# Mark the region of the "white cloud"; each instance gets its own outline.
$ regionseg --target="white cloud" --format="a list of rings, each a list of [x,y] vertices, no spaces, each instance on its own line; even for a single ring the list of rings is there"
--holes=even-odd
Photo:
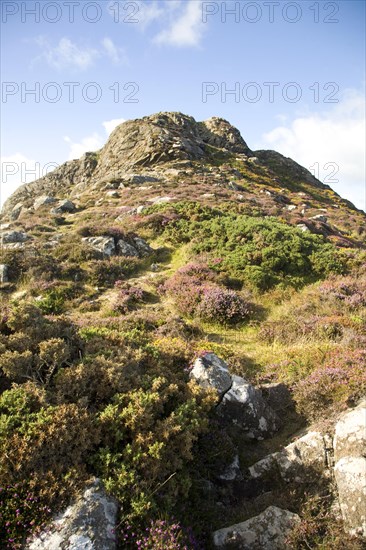
[[[42,53],[32,61],[32,64],[41,61],[46,61],[48,65],[57,70],[72,68],[80,70],[85,70],[95,65],[96,61],[101,58],[106,57],[110,59],[114,64],[126,63],[127,59],[126,53],[123,49],[116,46],[110,38],[106,37],[102,40],[99,48],[86,46],[79,46],[66,37],[61,38],[56,46],[52,46],[42,35],[36,39],[36,43],[42,48]]]
[[[114,119],[107,121],[103,122],[102,124],[104,127],[107,134],[108,135],[112,134],[111,133],[116,127],[126,121],[122,118],[119,119]]]
[[[195,0],[189,0],[185,5],[184,10],[177,19],[175,15],[169,27],[156,35],[153,40],[156,44],[166,44],[180,47],[191,46],[198,46],[204,33],[205,27],[202,18],[202,2]]]
[[[365,156],[364,147],[365,125],[365,109],[363,93],[352,90],[348,90],[343,96],[340,102],[327,112],[311,114],[299,117],[290,122],[277,127],[262,136],[262,144],[258,147],[275,149],[284,155],[292,158],[300,164],[309,169],[318,163],[319,169],[319,179],[328,184],[337,192],[352,202],[359,208],[366,209],[365,198]],[[332,175],[333,167],[326,163],[333,163],[338,166],[338,172]]]
[[[127,63],[127,57],[125,52],[122,48],[118,48],[113,42],[110,38],[107,37],[102,40],[102,45],[106,54],[111,60],[114,64],[118,65],[122,63]]]
[[[149,27],[153,27],[154,35],[152,39],[153,43],[168,45],[179,47],[193,47],[199,45],[206,27],[202,19],[202,0],[155,0],[149,1],[144,0],[133,3],[134,7],[134,11],[128,11],[127,6],[119,5],[118,10],[115,2],[110,2],[109,7],[109,12],[113,19],[122,23],[133,22],[136,29],[145,32]],[[160,26],[160,32],[156,31]]]

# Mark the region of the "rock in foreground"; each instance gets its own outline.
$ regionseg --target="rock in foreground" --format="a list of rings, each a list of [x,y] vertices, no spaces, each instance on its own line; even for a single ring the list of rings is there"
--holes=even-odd
[[[114,550],[116,546],[114,531],[117,514],[117,505],[115,501],[106,495],[98,479],[94,484],[85,491],[83,495],[75,504],[71,506],[55,520],[52,526],[27,546],[28,550]]]
[[[215,549],[225,549],[227,544],[230,548],[239,550],[288,550],[288,546],[286,543],[286,537],[295,525],[300,519],[298,515],[271,505],[264,512],[259,515],[241,523],[230,526],[231,527],[221,529],[213,533],[213,541]]]

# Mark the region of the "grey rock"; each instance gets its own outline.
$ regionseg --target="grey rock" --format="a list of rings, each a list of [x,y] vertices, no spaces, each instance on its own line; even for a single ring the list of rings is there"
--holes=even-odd
[[[287,482],[305,483],[313,479],[315,471],[324,475],[329,474],[327,470],[326,447],[323,435],[318,432],[312,431],[287,446],[281,451],[272,454],[259,461],[249,468],[250,475],[254,478],[261,478],[273,473],[278,472],[282,479]]]
[[[227,547],[239,550],[288,550],[288,546],[286,543],[286,537],[300,519],[298,515],[271,505],[261,514],[248,520],[214,532],[213,537],[214,548],[223,550]]]
[[[65,510],[53,523],[48,530],[44,532],[28,544],[26,548],[32,550],[115,550],[116,544],[114,530],[116,526],[117,516],[117,502],[107,495],[97,479],[94,484],[84,492],[83,496],[74,504]]]
[[[56,207],[51,210],[51,213],[54,214],[73,213],[77,210],[75,204],[71,201],[67,199],[60,201]]]
[[[301,231],[306,232],[310,231],[306,224],[297,224],[296,227],[301,230]]]
[[[117,245],[118,251],[122,256],[133,257],[139,257],[139,254],[137,249],[133,246],[127,242],[121,239],[119,239]]]
[[[0,283],[6,283],[9,281],[8,272],[8,266],[5,264],[0,264]]]
[[[320,214],[315,216],[314,216],[308,219],[321,222],[326,223],[327,223],[328,219],[325,215]]]
[[[240,466],[239,456],[237,455],[236,454],[233,460],[224,470],[218,477],[221,481],[234,481],[241,480],[243,476],[242,475],[241,471]]]
[[[145,240],[140,237],[134,237],[133,239],[134,247],[137,249],[139,256],[144,257],[149,256],[153,251],[152,249]]]
[[[355,457],[349,456],[341,459],[336,463],[334,471],[338,490],[340,507],[346,531],[353,535],[357,534],[366,537],[366,456],[361,456]]]
[[[292,204],[291,204],[287,206],[287,210],[289,211],[293,211],[296,210],[297,206]]]
[[[360,534],[366,538],[366,401],[363,401],[354,409],[343,414],[337,423],[335,428],[334,447],[335,466],[334,471],[339,497],[339,502],[346,530],[351,534]]]
[[[350,456],[362,456],[366,450],[366,401],[363,401],[355,408],[343,414],[338,421],[335,428],[334,444],[335,460],[336,462],[345,457]]]
[[[261,440],[272,435],[279,427],[280,422],[276,414],[268,405],[263,398],[262,393],[241,377],[233,375],[231,388],[226,392],[217,408],[217,413],[228,421],[241,428],[245,433],[248,438]]]
[[[23,243],[29,239],[30,238],[26,233],[18,231],[5,231],[0,234],[1,241],[3,244],[14,243]]]
[[[33,206],[34,210],[36,210],[45,205],[52,204],[57,201],[56,200],[54,197],[46,195],[42,195],[35,200]]]
[[[120,194],[115,190],[111,190],[106,193],[107,196],[111,198],[119,198],[120,196]]]
[[[141,184],[147,183],[151,183],[160,182],[159,178],[154,177],[154,176],[138,174],[131,174],[127,176],[126,175],[125,179],[128,183],[140,185]]]
[[[199,385],[203,387],[217,390],[219,396],[222,397],[230,388],[232,384],[232,380],[227,363],[219,358],[216,354],[208,353],[197,359],[194,363],[193,368],[190,373],[190,378],[196,381]]]
[[[13,208],[10,214],[10,219],[13,221],[17,220],[19,217],[22,211],[24,206],[22,202],[18,203],[13,207]]]
[[[94,249],[99,252],[107,256],[111,256],[111,255],[115,254],[116,250],[115,243],[113,238],[109,236],[101,236],[97,237],[86,237],[81,240],[89,245]]]

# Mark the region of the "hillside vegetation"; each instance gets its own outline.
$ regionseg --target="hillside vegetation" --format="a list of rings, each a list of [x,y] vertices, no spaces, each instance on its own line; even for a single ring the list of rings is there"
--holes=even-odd
[[[174,112],[125,123],[115,130],[104,149],[62,166],[52,174],[19,190],[6,204],[2,216],[2,266],[0,333],[0,547],[10,549],[23,548],[27,537],[39,530],[81,490],[93,475],[102,479],[108,492],[118,499],[120,514],[116,536],[120,548],[188,549],[209,548],[211,531],[253,515],[246,494],[230,495],[225,506],[210,497],[209,485],[239,450],[241,465],[248,465],[286,444],[297,431],[312,423],[323,425],[365,394],[366,320],[366,216],[301,167],[275,152],[251,152],[236,129],[220,119],[200,123]],[[210,351],[227,361],[232,371],[259,387],[278,381],[289,387],[294,405],[288,411],[281,430],[273,439],[256,443],[241,440],[235,430],[226,430],[215,417],[216,395],[193,382],[189,376],[194,360]],[[302,517],[302,528],[292,536],[291,548],[361,548],[361,542],[343,533],[339,521],[331,512],[329,488],[310,483],[295,494],[285,487],[273,487],[274,495]]]

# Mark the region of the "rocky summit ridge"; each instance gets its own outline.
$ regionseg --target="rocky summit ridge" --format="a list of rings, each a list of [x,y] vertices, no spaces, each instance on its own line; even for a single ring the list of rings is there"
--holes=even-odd
[[[310,172],[291,160],[273,151],[251,151],[238,130],[223,118],[213,117],[203,122],[196,122],[194,118],[177,112],[164,112],[145,117],[141,119],[127,121],[118,126],[111,134],[107,142],[99,151],[86,153],[79,159],[66,162],[52,172],[30,184],[22,185],[5,203],[2,213],[7,214],[21,201],[28,208],[38,194],[67,194],[73,196],[91,189],[99,188],[108,183],[122,183],[130,173],[163,172],[167,168],[184,168],[195,165],[200,166],[206,163],[214,164],[234,156],[252,166],[257,162],[259,167],[267,167],[275,171],[277,165],[294,176],[316,187],[325,188]],[[259,174],[262,170],[253,170]]]

